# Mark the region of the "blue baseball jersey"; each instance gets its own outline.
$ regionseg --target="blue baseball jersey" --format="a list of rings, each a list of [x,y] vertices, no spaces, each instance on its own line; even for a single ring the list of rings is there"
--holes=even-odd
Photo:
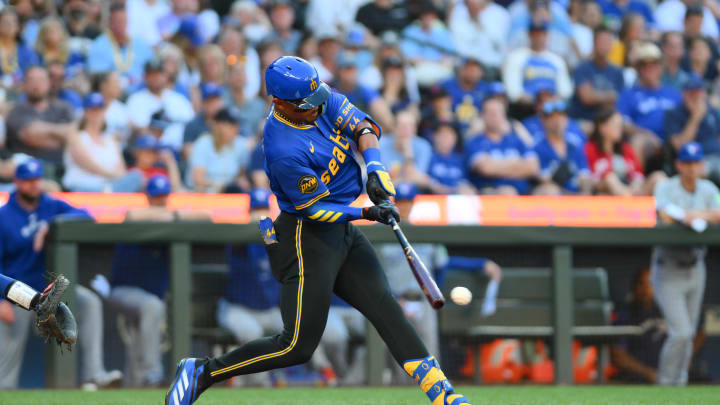
[[[535,158],[536,156],[534,151],[526,146],[516,134],[512,133],[508,133],[499,141],[494,141],[485,136],[485,134],[479,135],[471,140],[466,146],[465,165],[469,173],[468,178],[475,187],[479,189],[490,187],[511,186],[515,188],[520,195],[528,192],[530,187],[529,182],[525,179],[486,177],[476,174],[472,168],[472,165],[475,160],[484,156],[499,160],[512,159]]]
[[[358,109],[343,94],[333,93],[326,102],[325,112],[312,124],[300,125],[287,121],[273,108],[268,116],[264,129],[263,145],[265,156],[265,169],[269,179],[271,188],[277,198],[280,209],[292,214],[297,214],[321,199],[325,202],[346,205],[354,201],[363,190],[361,169],[354,157],[354,142],[352,138],[358,124],[366,119],[372,122],[379,134],[381,129],[367,114]],[[349,215],[338,212],[335,216],[328,218],[326,222],[347,221]]]
[[[458,153],[451,153],[448,155],[442,155],[436,152],[433,155],[430,162],[428,173],[434,180],[448,187],[456,187],[467,177],[462,155]]]
[[[545,138],[545,130],[539,115],[533,115],[523,120],[522,123],[531,135],[535,144],[536,144]],[[572,140],[583,144],[587,141],[587,137],[577,121],[570,118],[567,125],[566,132],[566,137]]]
[[[40,197],[36,210],[28,211],[17,202],[17,194],[13,192],[4,206],[0,207],[0,260],[0,273],[25,283],[39,291],[43,291],[47,282],[43,276],[46,272],[45,255],[43,251],[37,252],[33,249],[34,235],[41,225],[49,223],[59,216],[70,216],[91,219],[90,215],[86,211],[73,207],[67,203],[44,194]]]
[[[620,95],[617,102],[617,108],[624,117],[638,126],[647,129],[651,131],[660,137],[664,135],[663,124],[664,118],[666,111],[673,109],[682,103],[682,96],[680,92],[670,87],[664,86],[654,89],[648,89],[637,85],[625,90]]]
[[[541,171],[541,175],[551,177],[557,168],[564,162],[568,162],[569,174],[567,181],[563,184],[559,184],[559,186],[570,192],[579,192],[579,184],[578,179],[581,174],[589,174],[589,167],[583,145],[566,139],[566,156],[560,157],[547,139],[547,137],[538,143],[534,148],[539,160]]]
[[[574,75],[574,81],[576,88],[585,83],[590,83],[593,89],[601,91],[614,90],[618,95],[624,88],[624,79],[622,69],[617,66],[610,64],[603,66],[598,66],[594,61],[585,61],[577,66]],[[581,102],[577,90],[573,97],[569,112],[572,117],[588,120],[593,120],[599,108],[594,106],[590,106],[586,105]]]
[[[110,273],[110,282],[113,287],[122,286],[138,287],[163,299],[167,292],[169,285],[169,270],[168,266],[169,260],[167,245],[135,245],[117,244]]]
[[[651,27],[655,25],[655,21],[652,9],[643,1],[633,0],[629,0],[625,5],[621,6],[612,0],[599,0],[598,3],[602,10],[605,21],[616,32],[620,30],[622,20],[625,15],[629,13],[633,13],[641,15],[645,21],[646,25]]]
[[[479,81],[475,87],[470,90],[463,89],[456,78],[452,78],[442,83],[442,87],[448,92],[452,100],[452,108],[457,120],[463,125],[468,125],[471,121],[479,116],[482,109],[482,104],[486,96],[488,86],[488,82]]]
[[[557,67],[548,60],[540,56],[531,53],[523,68],[523,87],[526,93],[534,95],[541,89],[554,89],[556,86],[556,80],[559,73]]]
[[[230,269],[225,299],[232,303],[242,305],[251,309],[262,310],[273,308],[279,304],[281,283],[277,282],[272,273],[268,255],[263,244],[254,243],[246,246],[233,247],[229,245],[226,249],[227,259]]]

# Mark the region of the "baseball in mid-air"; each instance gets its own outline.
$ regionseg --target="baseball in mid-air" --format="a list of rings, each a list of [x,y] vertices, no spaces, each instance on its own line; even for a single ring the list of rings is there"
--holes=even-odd
[[[467,288],[463,286],[457,286],[452,289],[450,293],[450,297],[453,302],[458,305],[464,306],[469,304],[472,300],[472,292]]]

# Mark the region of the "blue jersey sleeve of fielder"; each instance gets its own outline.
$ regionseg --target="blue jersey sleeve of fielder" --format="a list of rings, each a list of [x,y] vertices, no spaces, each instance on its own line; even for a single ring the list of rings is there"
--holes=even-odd
[[[361,209],[334,203],[324,203],[320,200],[331,193],[322,181],[318,179],[314,171],[296,159],[278,159],[270,166],[270,172],[279,174],[274,176],[274,180],[279,184],[282,190],[292,202],[294,206],[304,217],[315,221],[332,223],[351,221],[362,217]]]
[[[355,107],[344,95],[337,93],[333,93],[327,101],[325,114],[334,127],[343,134],[356,141],[355,136],[355,132],[359,123],[366,119],[374,127],[379,139],[381,135],[381,128],[369,115]]]

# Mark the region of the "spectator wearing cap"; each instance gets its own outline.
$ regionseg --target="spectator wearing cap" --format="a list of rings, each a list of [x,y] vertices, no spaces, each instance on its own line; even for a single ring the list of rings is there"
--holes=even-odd
[[[693,2],[682,0],[663,0],[657,7],[654,14],[656,22],[656,28],[662,32],[676,31],[682,32],[685,17],[689,11],[691,14],[698,13],[702,13],[701,31],[702,35],[717,40],[720,36],[717,21],[712,12],[706,5],[693,5]]]
[[[127,29],[127,15],[124,2],[113,1],[110,6],[110,10],[108,22],[108,30],[94,40],[88,52],[87,66],[90,73],[100,73],[112,70],[119,72],[123,78],[123,88],[140,83],[143,75],[143,69],[147,61],[151,59],[153,55],[152,49],[143,39],[129,35]]]
[[[122,146],[126,145],[131,135],[132,127],[127,106],[121,99],[123,92],[121,85],[121,79],[118,73],[113,71],[108,72],[95,75],[92,79],[92,88],[103,96],[106,104],[105,120],[106,122],[106,130],[115,137]]]
[[[405,28],[402,32],[401,48],[404,56],[417,68],[418,82],[421,86],[428,86],[448,78],[452,75],[453,57],[457,51],[453,36],[438,17],[439,11],[431,1],[427,0],[422,2],[419,8],[419,19]]]
[[[173,190],[180,191],[182,186],[180,173],[178,167],[173,151],[166,147],[163,147],[155,136],[151,134],[143,134],[138,136],[132,146],[133,165],[130,170],[139,170],[147,182],[152,176],[160,175],[167,176],[170,180],[171,185]]]
[[[131,120],[134,126],[138,128],[147,128],[150,122],[151,116],[154,112],[163,109],[166,113],[171,121],[175,123],[188,123],[195,115],[192,105],[187,99],[175,90],[168,88],[167,74],[164,70],[162,62],[158,59],[153,59],[148,61],[145,67],[145,74],[144,79],[146,87],[131,94],[127,100],[127,104]]]
[[[343,51],[338,54],[336,65],[335,80],[331,83],[331,87],[335,88],[340,93],[345,95],[349,101],[363,111],[367,111],[380,123],[382,127],[392,131],[394,121],[392,113],[387,103],[376,90],[365,87],[358,82],[358,70],[354,55],[346,51]]]
[[[229,271],[225,295],[218,301],[217,320],[219,325],[231,331],[237,343],[241,345],[261,337],[279,333],[283,327],[282,318],[278,304],[280,296],[280,285],[273,276],[267,253],[262,243],[252,243],[245,245],[226,245],[226,255]],[[253,223],[270,215],[269,203],[270,193],[267,189],[253,189],[250,193],[250,216]],[[247,385],[267,386],[271,384],[269,372],[243,376]]]
[[[677,107],[681,101],[681,94],[673,88],[662,85],[660,80],[662,72],[660,63],[661,55],[659,48],[654,43],[646,42],[639,46],[634,58],[634,64],[638,73],[638,81],[633,87],[625,89],[618,98],[617,109],[624,116],[626,131],[632,134],[631,143],[643,163],[659,149],[664,132],[663,125],[665,113]]]
[[[455,120],[460,123],[463,129],[467,129],[474,121],[479,119],[482,104],[486,96],[488,86],[487,82],[483,81],[484,68],[481,62],[473,57],[464,57],[457,66],[455,76],[442,83],[442,85],[450,95],[452,99],[452,108],[455,115]]]
[[[9,57],[4,57],[0,66],[0,79],[4,88],[11,88],[21,83],[24,77],[25,72],[32,66],[38,64],[38,56],[32,49],[20,41],[19,36],[20,24],[18,14],[14,7],[4,7],[0,12],[0,53]]]
[[[655,27],[655,18],[650,7],[646,2],[639,0],[600,0],[598,2],[601,7],[605,22],[611,27],[619,28],[622,20],[625,15],[629,13],[633,13],[641,15],[645,21],[646,26],[651,27]]]
[[[72,106],[62,101],[49,98],[50,83],[47,71],[43,67],[36,66],[28,69],[25,76],[24,95],[25,100],[18,103],[9,111],[6,122],[7,128],[7,149],[14,153],[24,153],[39,158],[55,167],[59,166],[62,162],[63,151],[68,139],[76,130],[75,116]]]
[[[302,36],[301,32],[293,28],[295,21],[295,10],[289,0],[270,0],[268,8],[268,12],[271,24],[273,29],[267,38],[278,40],[283,44],[285,54],[289,55],[296,54],[300,40]]]
[[[415,67],[406,60],[403,55],[399,45],[400,41],[398,34],[392,31],[388,31],[381,36],[379,47],[375,52],[375,57],[374,62],[360,71],[359,80],[360,83],[372,89],[380,90],[385,86],[384,69],[397,65],[398,61],[402,61],[404,81],[404,86],[408,93],[409,97],[413,100],[420,99],[420,93],[417,78],[417,73]]]
[[[548,35],[547,31],[548,25],[546,21],[531,22],[529,33],[529,47],[519,48],[510,52],[505,60],[503,74],[503,82],[506,88],[510,103],[518,103],[526,106],[532,104],[533,98],[537,88],[554,87],[561,98],[568,99],[573,93],[572,84],[565,62],[556,54],[547,49]]]
[[[133,387],[153,387],[163,382],[164,372],[161,347],[163,332],[167,323],[165,297],[169,288],[168,249],[167,245],[140,245],[118,244],[115,249],[110,274],[111,287],[109,300],[114,309],[122,314],[120,320],[132,333],[128,333],[129,340],[124,340],[126,357],[126,385]],[[170,179],[163,175],[155,175],[148,180],[145,190],[149,204],[147,208],[129,210],[126,214],[125,222],[143,221],[162,222],[171,222],[177,220],[210,220],[210,213],[203,211],[177,211],[168,207],[168,198],[172,191]]]
[[[506,117],[505,104],[499,98],[489,98],[483,104],[482,117],[485,124],[485,132],[473,138],[465,146],[465,164],[470,181],[482,194],[503,194],[508,195],[525,194],[530,191],[529,179],[537,175],[539,168],[537,156],[511,129]]]
[[[255,136],[260,133],[262,124],[264,123],[267,113],[266,101],[255,93],[251,96],[248,95],[247,88],[249,84],[247,79],[248,73],[244,66],[237,64],[228,68],[227,86],[223,88],[223,97],[225,105],[231,108],[238,118],[240,122],[240,131],[241,135],[250,137]]]
[[[212,82],[200,83],[200,90],[202,101],[200,112],[190,121],[185,125],[183,133],[183,155],[187,158],[190,154],[190,146],[201,135],[209,131],[209,127],[208,122],[218,111],[224,107],[223,90],[221,86]]]
[[[533,194],[548,195],[579,194],[587,195],[592,193],[592,182],[583,143],[568,135],[568,118],[565,111],[567,105],[561,100],[546,101],[543,106],[543,126],[545,135],[534,147],[540,166],[540,171],[538,177],[541,183],[534,189]]]
[[[467,179],[466,170],[463,160],[462,154],[458,153],[459,136],[455,127],[452,123],[446,122],[439,122],[432,135],[433,153],[430,163],[428,172],[429,178],[428,187],[431,192],[438,194],[475,194],[474,189]]]
[[[538,0],[524,0],[520,1],[516,1],[507,8],[510,15],[510,31],[508,37],[511,38],[516,37],[518,31],[522,32],[527,30],[533,18],[533,13],[540,9],[545,13],[544,20],[549,21],[549,27],[554,31],[562,32],[566,35],[570,35],[572,31],[570,19],[564,6],[556,1]]]
[[[407,75],[403,59],[396,56],[391,56],[381,60],[381,70],[383,86],[379,89],[383,99],[390,108],[392,113],[395,114],[402,110],[410,110],[414,112],[419,112],[420,96],[417,88],[417,84],[411,81]]]
[[[128,173],[119,144],[116,139],[105,131],[105,101],[100,93],[89,93],[83,101],[84,112],[79,133],[74,133],[70,138],[64,157],[66,170],[62,180],[63,186],[71,191],[94,192],[110,191],[115,192],[135,192],[141,189],[143,181],[141,173],[133,171]]]
[[[533,23],[545,22],[547,24],[545,29],[548,37],[547,46],[548,50],[559,56],[572,68],[585,55],[581,55],[573,37],[572,22],[564,9],[561,14],[556,13],[554,2],[545,0],[525,0],[528,15],[521,18],[512,18],[510,31],[508,35],[507,45],[508,49],[514,49],[526,47],[531,43],[530,32]],[[512,6],[510,11],[512,16]]]
[[[720,150],[720,112],[709,105],[707,93],[702,79],[696,73],[690,73],[688,79],[683,86],[682,103],[665,114],[663,125],[665,140],[671,143],[675,150],[679,150],[681,146],[693,140],[702,146],[706,156],[706,168],[712,179],[720,178]]]
[[[614,109],[604,109],[599,111],[595,118],[594,129],[589,141],[585,146],[585,150],[597,193],[622,196],[643,195],[651,195],[656,183],[666,177],[662,171],[654,172],[646,178],[643,168],[632,147],[623,137],[623,130],[622,115]]]
[[[364,25],[374,36],[378,37],[387,31],[392,31],[399,32],[411,22],[410,13],[406,7],[391,0],[375,0],[366,4],[359,8],[355,17],[356,21]]]
[[[408,111],[401,111],[396,118],[395,132],[391,135],[383,136],[380,140],[380,149],[383,163],[388,170],[392,178],[401,181],[420,183],[426,183],[429,166],[432,155],[432,145],[425,139],[417,136],[417,120],[414,114]]]
[[[182,55],[179,61],[180,63],[176,83],[190,90],[190,99],[197,103],[199,98],[196,87],[203,81],[200,70],[200,50],[208,41],[202,34],[198,17],[193,11],[183,15],[177,23],[177,27],[172,30],[168,42],[176,47],[181,51]]]
[[[593,51],[592,58],[579,64],[574,73],[575,92],[569,113],[574,118],[586,121],[592,121],[596,113],[603,108],[615,107],[618,95],[624,88],[624,81],[622,69],[610,63],[608,58],[612,47],[614,35],[607,27],[602,26],[594,30]]]
[[[651,281],[657,302],[667,324],[668,336],[660,353],[657,381],[660,385],[685,386],[688,381],[688,370],[692,353],[693,342],[700,316],[705,289],[706,271],[705,258],[707,251],[707,246],[670,247],[656,246],[652,250],[651,267]],[[690,142],[680,146],[675,163],[677,175],[657,184],[654,193],[659,220],[663,222],[679,222],[691,227],[694,231],[701,232],[710,224],[720,224],[720,192],[712,182],[701,178],[704,172],[703,149],[698,142]]]
[[[161,147],[170,151],[171,151],[178,156],[181,156],[184,125],[181,123],[173,123],[162,108],[152,114],[146,133],[154,136]]]
[[[224,190],[235,190],[239,188],[238,184],[248,163],[252,145],[247,139],[238,136],[238,121],[228,108],[224,108],[215,114],[211,127],[211,132],[200,137],[194,142],[188,165],[188,171],[186,175],[186,182],[192,190],[200,192],[220,192]]]
[[[494,2],[485,0],[463,0],[454,6],[449,17],[449,28],[453,35],[458,51],[462,55],[470,56],[492,69],[499,69],[506,51],[510,24],[510,16],[507,10]]]
[[[557,95],[552,87],[543,88],[539,87],[535,96],[534,104],[535,114],[522,120],[522,126],[526,131],[522,133],[519,129],[520,127],[514,125],[515,132],[523,141],[527,145],[531,147],[544,138],[545,134],[543,123],[545,115],[543,110],[546,102],[551,101],[563,101]],[[585,143],[586,136],[579,123],[579,122],[571,118],[568,120],[567,131],[568,135],[574,138],[578,143]]]
[[[666,32],[662,34],[660,42],[663,58],[663,72],[661,80],[662,84],[674,88],[679,91],[682,90],[682,86],[688,77],[688,72],[681,66],[681,62],[685,53],[685,47],[682,34],[678,32]]]
[[[50,224],[59,220],[93,220],[86,211],[72,206],[45,193],[42,188],[43,164],[39,159],[30,159],[16,167],[14,179],[16,190],[10,195],[7,203],[0,208],[0,243],[4,247],[0,253],[3,274],[23,282],[38,292],[46,287],[47,281],[45,277],[47,273],[45,244]],[[106,371],[103,359],[103,311],[101,299],[89,289],[77,283],[73,288],[76,295],[76,305],[73,309],[77,318],[94,327],[78,329],[80,360],[81,381],[85,387],[96,389],[120,380],[123,374],[119,370]],[[13,309],[8,301],[1,300],[0,313],[10,311],[12,322],[0,322],[0,357],[2,364],[0,371],[0,390],[16,389],[28,335],[33,317],[32,313],[17,307]]]

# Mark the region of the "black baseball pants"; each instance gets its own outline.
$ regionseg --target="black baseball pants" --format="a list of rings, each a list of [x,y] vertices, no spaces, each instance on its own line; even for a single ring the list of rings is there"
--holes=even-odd
[[[280,334],[255,340],[233,351],[209,360],[207,370],[213,383],[227,379],[233,376],[260,372],[308,362],[319,342],[324,331],[333,292],[357,309],[373,324],[387,345],[396,361],[400,364],[407,360],[423,358],[429,355],[425,346],[406,318],[392,294],[385,274],[371,244],[358,228],[349,223],[331,224],[299,220],[293,215],[283,212],[274,223],[278,243],[266,246],[274,276],[282,285],[280,308],[284,323],[284,330]]]

